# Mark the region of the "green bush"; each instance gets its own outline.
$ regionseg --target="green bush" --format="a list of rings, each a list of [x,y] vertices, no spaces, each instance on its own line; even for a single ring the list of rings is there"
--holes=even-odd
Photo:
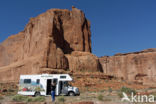
[[[106,80],[104,81],[107,83],[110,81]]]
[[[101,90],[100,92],[105,92],[105,90]]]
[[[121,92],[125,92],[126,94],[131,95],[132,92],[135,96],[136,92],[134,89],[133,89],[125,87],[123,87],[119,90],[121,90]]]
[[[13,96],[12,100],[18,102],[22,102],[27,100],[28,96],[16,95],[14,96]]]
[[[28,98],[27,98],[26,102],[32,102],[34,100],[30,97]]]
[[[118,91],[118,95],[121,99],[123,96],[123,92],[127,94],[127,95],[131,95],[133,92],[134,96],[136,94],[136,90],[130,88],[124,87],[123,87]]]
[[[59,96],[58,98],[58,102],[60,102],[64,103],[65,102],[65,98],[63,96]]]
[[[112,89],[113,88],[109,87],[108,92],[111,93],[112,93]]]
[[[34,102],[44,102],[45,101],[45,97],[43,96],[39,96],[34,98],[31,100]]]
[[[12,100],[18,102],[44,102],[45,101],[45,97],[44,96],[32,97],[19,95],[14,95],[16,96],[13,96]]]
[[[12,89],[8,89],[8,92],[14,92],[16,91]]]
[[[99,94],[101,95],[97,95],[99,96],[97,97],[99,101],[103,101],[103,95]]]
[[[123,93],[120,91],[118,91],[118,95],[121,99],[123,97]]]
[[[154,100],[156,100],[156,92],[150,94],[154,96]]]
[[[0,100],[3,100],[5,98],[2,96],[0,96]]]

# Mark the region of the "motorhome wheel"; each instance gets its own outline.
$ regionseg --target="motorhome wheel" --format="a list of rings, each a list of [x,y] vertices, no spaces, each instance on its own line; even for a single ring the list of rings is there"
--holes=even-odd
[[[40,96],[40,92],[36,92],[35,94],[35,98],[37,96]]]
[[[71,96],[75,96],[75,93],[73,92],[69,92],[69,94],[67,95]]]

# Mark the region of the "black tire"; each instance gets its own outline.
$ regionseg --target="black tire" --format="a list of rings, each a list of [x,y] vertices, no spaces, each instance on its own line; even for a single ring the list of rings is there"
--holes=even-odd
[[[41,95],[40,92],[36,92],[34,96],[36,97]]]
[[[74,92],[70,92],[69,91],[68,96],[75,96],[75,93]]]

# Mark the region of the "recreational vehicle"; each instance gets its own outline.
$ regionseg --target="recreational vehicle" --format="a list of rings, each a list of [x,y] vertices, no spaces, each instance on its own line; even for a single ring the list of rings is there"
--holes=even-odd
[[[19,85],[19,89],[18,94],[23,95],[30,95],[37,96],[42,95],[46,96],[51,94],[51,84],[52,82],[56,82],[56,88],[55,95],[67,95],[72,96],[79,95],[80,93],[78,88],[76,87],[71,86],[68,82],[73,80],[69,74],[41,74],[39,75],[21,75],[20,78]]]

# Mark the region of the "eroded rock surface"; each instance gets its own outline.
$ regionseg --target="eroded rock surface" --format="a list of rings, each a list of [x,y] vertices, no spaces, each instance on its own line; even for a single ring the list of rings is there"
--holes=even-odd
[[[156,51],[155,51],[156,49],[148,49],[140,52],[129,53],[125,54],[117,54],[114,56],[107,57],[109,56],[107,56],[99,58],[100,62],[102,66],[103,72],[107,74],[122,78],[128,81],[134,82],[141,83],[145,85],[151,85],[151,86],[155,85],[156,80],[155,75],[156,77]]]
[[[91,53],[91,40],[90,23],[85,17],[84,13],[80,10],[73,7],[71,11],[66,9],[53,9],[49,10],[42,14],[34,18],[31,18],[29,22],[23,31],[11,36],[2,43],[0,45],[0,82],[18,81],[20,74],[33,74],[50,73],[54,73],[58,72],[62,73],[66,73],[66,71],[71,71],[72,73],[81,72],[102,72],[105,74],[113,76],[118,77],[125,80],[153,86],[156,82],[156,49],[150,49],[144,50],[140,52],[136,52],[123,54],[119,53],[113,56],[107,56],[99,58]]]
[[[0,80],[3,81],[17,81],[19,77],[20,74],[34,74],[41,73],[45,71],[44,68],[51,70],[51,69],[66,70],[71,70],[69,69],[75,70],[79,69],[78,66],[83,69],[86,70],[90,70],[99,71],[98,66],[99,68],[98,58],[90,53],[91,51],[91,40],[90,23],[85,17],[84,13],[80,10],[76,8],[73,7],[71,11],[64,9],[53,9],[49,10],[42,14],[34,18],[31,18],[29,22],[26,26],[24,30],[16,35],[14,35],[5,40],[4,42],[0,44]],[[80,63],[74,60],[71,61],[70,54],[72,58],[76,57],[71,54],[73,51],[82,52],[88,52],[88,54],[83,56],[81,55],[79,59]],[[92,63],[94,67],[90,66],[91,64],[87,65],[89,60]],[[74,61],[79,64],[77,65],[71,65]]]

